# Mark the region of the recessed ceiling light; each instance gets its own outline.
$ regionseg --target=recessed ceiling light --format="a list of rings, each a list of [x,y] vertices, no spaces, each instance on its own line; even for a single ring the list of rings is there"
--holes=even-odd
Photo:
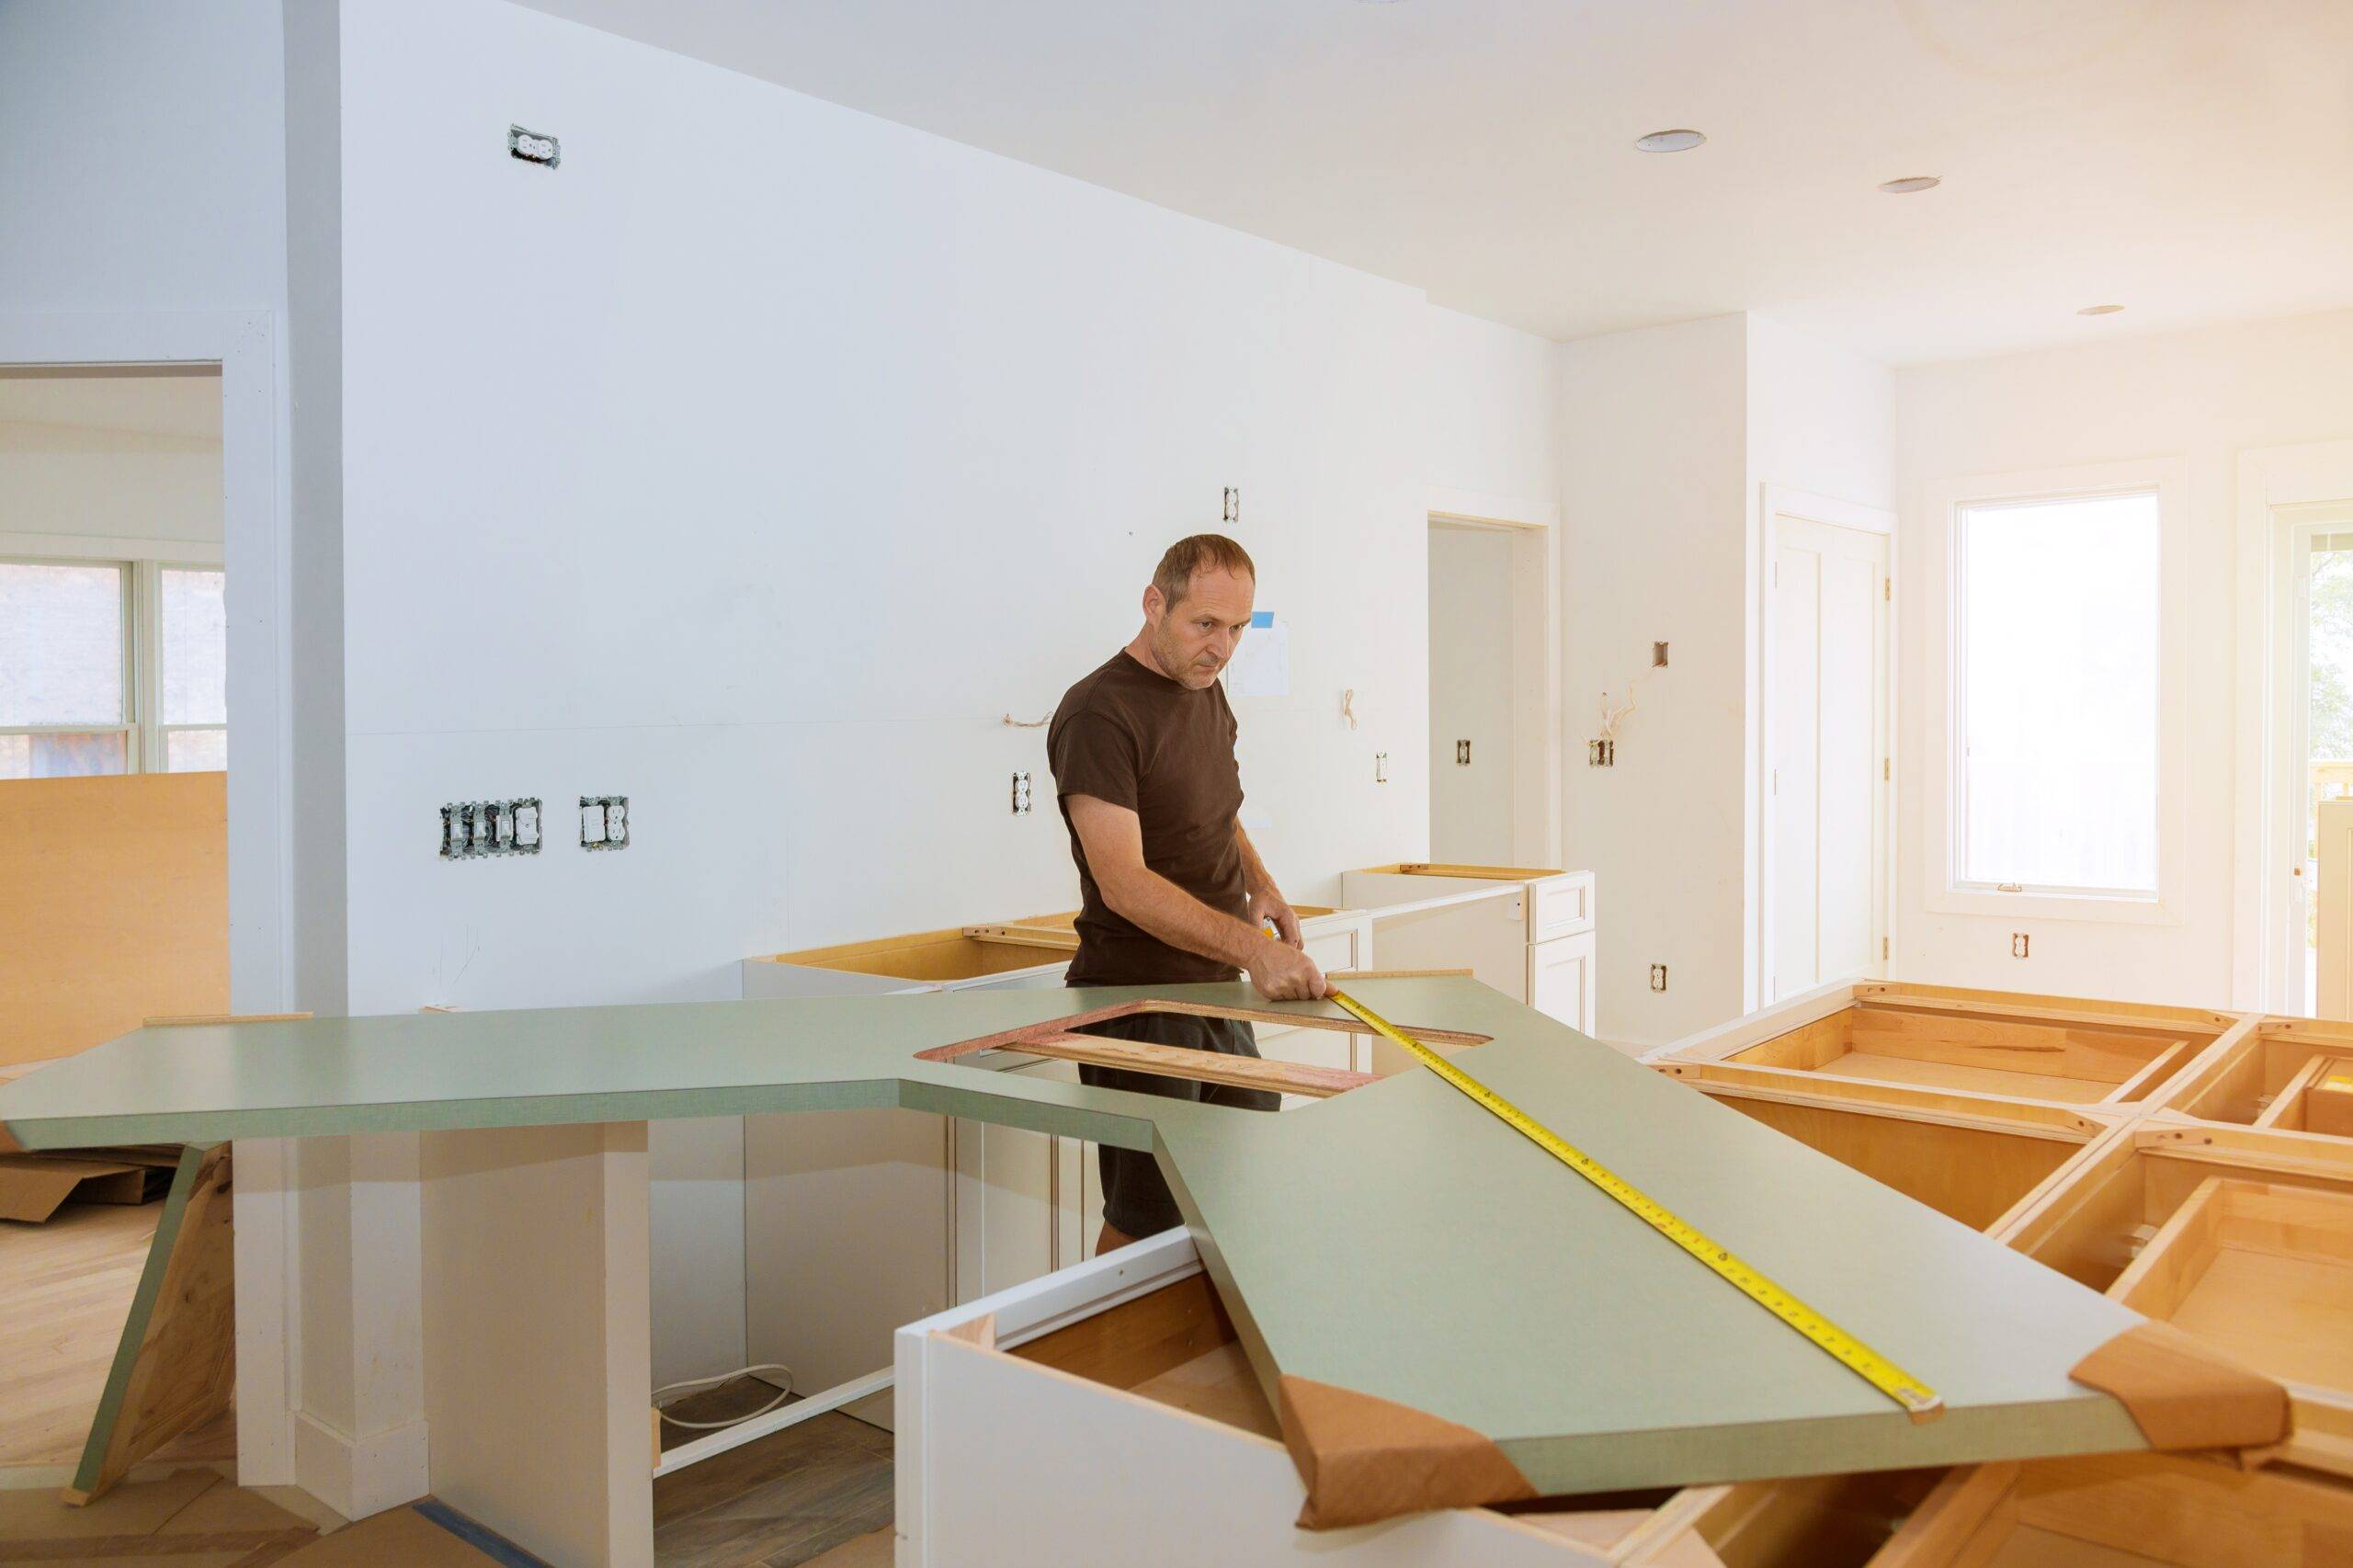
[[[1941,184],[1940,176],[1921,176],[1903,177],[1883,182],[1876,187],[1881,191],[1893,194],[1911,194],[1936,188]]]
[[[2103,303],[2079,309],[2076,313],[2085,316],[2098,316],[2120,312],[2126,307],[2117,303]]]
[[[1670,129],[1649,133],[1638,138],[1634,144],[1638,149],[1651,153],[1672,153],[1688,150],[1700,146],[1707,139],[1703,133],[1691,129]]]

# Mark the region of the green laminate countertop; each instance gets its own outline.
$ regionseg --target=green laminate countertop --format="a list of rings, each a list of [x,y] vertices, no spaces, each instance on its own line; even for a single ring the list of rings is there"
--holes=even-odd
[[[1356,993],[1395,1022],[1489,1036],[1459,1062],[1941,1392],[1947,1414],[1923,1425],[1433,1075],[1415,1070],[1277,1115],[1145,1096],[957,1062],[917,1061],[918,1051],[1149,996],[1264,1008],[1245,984],[1076,992],[1051,989],[413,1016],[141,1030],[0,1087],[0,1120],[25,1147],[515,1126],[897,1105],[1156,1151],[1262,1381],[1292,1372],[1414,1405],[1487,1433],[1548,1494],[2144,1449],[2121,1404],[2067,1378],[2067,1369],[2138,1315],[1871,1179],[1472,981],[1442,977],[1361,982]],[[1339,1017],[1329,1003],[1273,1009]]]

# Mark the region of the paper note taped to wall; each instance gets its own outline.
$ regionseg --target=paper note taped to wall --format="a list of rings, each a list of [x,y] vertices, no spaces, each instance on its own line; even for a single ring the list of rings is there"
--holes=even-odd
[[[1289,628],[1269,610],[1255,610],[1250,626],[1243,634],[1224,674],[1229,696],[1286,697],[1289,690]]]

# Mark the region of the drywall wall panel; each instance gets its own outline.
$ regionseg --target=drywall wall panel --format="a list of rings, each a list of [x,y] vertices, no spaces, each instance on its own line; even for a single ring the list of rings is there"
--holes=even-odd
[[[1599,1034],[1614,1042],[1660,1043],[1739,1014],[1744,997],[1747,631],[1745,319],[1735,314],[1563,345],[1561,397],[1567,865],[1595,871],[1608,916],[1597,995]],[[1589,767],[1586,741],[1597,735],[1602,693],[1620,700],[1635,679],[1636,710],[1620,727],[1613,767]],[[1671,643],[1670,667],[1650,671],[1652,642]],[[1667,965],[1667,989],[1650,989],[1651,964]]]
[[[2243,449],[2353,437],[2353,311],[2109,341],[2067,349],[1904,369],[1895,377],[1898,481],[1903,505],[1898,559],[1918,561],[1927,529],[1925,487],[1948,479],[2132,459],[2176,458],[2188,465],[2188,623],[2165,629],[2188,651],[2189,835],[2176,924],[2130,926],[1931,914],[1926,904],[1932,881],[1942,874],[1922,814],[1922,716],[1934,684],[1951,678],[1944,650],[1927,645],[1921,617],[1899,618],[1899,886],[1895,969],[1908,977],[1951,983],[2086,994],[2131,995],[2198,1006],[2257,1005],[2258,998],[2231,996],[2234,880],[2255,869],[2233,864],[2235,807],[2239,618],[2261,613],[2265,585],[2237,583],[2235,485]],[[2031,937],[2029,959],[2013,960],[2009,935],[2021,928]]]

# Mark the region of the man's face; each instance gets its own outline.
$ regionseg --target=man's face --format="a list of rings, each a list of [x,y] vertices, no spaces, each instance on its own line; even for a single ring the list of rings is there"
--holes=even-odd
[[[1251,619],[1256,583],[1250,575],[1217,570],[1195,574],[1184,597],[1174,607],[1167,604],[1157,586],[1147,587],[1143,601],[1154,657],[1161,671],[1190,690],[1208,687],[1229,661]]]

